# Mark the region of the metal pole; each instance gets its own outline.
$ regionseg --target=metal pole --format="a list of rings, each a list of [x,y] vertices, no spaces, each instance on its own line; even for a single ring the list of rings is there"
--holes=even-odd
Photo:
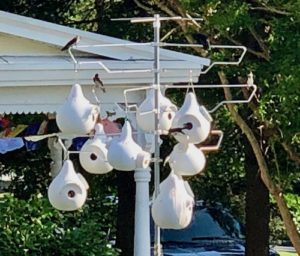
[[[135,211],[134,241],[134,256],[151,256],[151,248],[150,225],[150,215],[149,206],[150,202],[149,197],[149,183],[151,179],[151,167],[145,168],[139,168],[135,169],[134,177],[136,184]],[[133,114],[131,119],[135,124],[132,126],[136,126],[137,128],[136,140],[138,144],[142,146],[144,142],[144,135],[141,129],[139,129],[136,123],[136,119]]]
[[[151,249],[150,248],[151,243],[150,238],[150,226],[149,197],[149,183],[151,179],[151,168],[144,168],[146,169],[140,168],[142,169],[136,169],[134,176],[136,184],[136,188],[135,211],[135,221],[134,244],[134,256],[150,256]]]
[[[159,195],[160,173],[160,148],[159,125],[159,101],[160,79],[160,50],[159,46],[160,42],[160,18],[159,14],[155,14],[153,23],[154,33],[154,84],[157,88],[154,88],[155,92],[155,114],[156,112],[155,119],[155,149],[154,160],[155,158],[154,165],[154,185],[155,189],[154,194],[155,198]],[[161,256],[160,232],[159,226],[155,225],[154,242],[154,256]]]

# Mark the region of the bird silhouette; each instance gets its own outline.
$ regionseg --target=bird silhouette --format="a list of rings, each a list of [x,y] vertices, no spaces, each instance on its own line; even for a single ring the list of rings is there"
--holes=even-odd
[[[247,87],[242,87],[242,92],[245,99],[248,99],[250,96],[251,95],[250,86],[253,86],[254,84],[254,76],[252,72],[250,70],[250,72],[247,76],[247,80],[245,79],[239,78],[239,82],[240,81],[245,84],[247,84]],[[253,97],[252,101],[253,105],[254,103],[257,107],[260,101],[262,90],[261,88],[257,88],[257,90]]]
[[[71,40],[67,42],[65,46],[62,48],[61,47],[61,51],[63,51],[67,50],[74,45],[75,45],[80,41],[80,37],[79,36],[75,36],[75,37],[71,39]]]
[[[106,111],[107,116],[108,117],[106,118],[111,117],[115,115],[116,115],[116,114],[115,110],[114,112]]]
[[[99,75],[98,74],[95,74],[94,78],[93,76],[93,80],[95,84],[96,88],[100,88],[105,94],[106,91],[104,87],[104,85],[100,78],[99,79]]]
[[[196,33],[192,34],[193,38],[197,41],[198,44],[202,44],[203,45],[203,49],[208,50],[210,49],[210,42],[208,36],[205,35],[201,33]]]

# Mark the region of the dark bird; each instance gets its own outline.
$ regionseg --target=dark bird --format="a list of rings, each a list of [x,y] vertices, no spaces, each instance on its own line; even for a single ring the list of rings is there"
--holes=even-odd
[[[169,129],[169,134],[172,133],[179,133],[177,132],[184,134],[185,134],[183,130],[191,130],[193,126],[193,124],[189,122],[190,123],[186,123],[182,126],[184,127],[173,128]]]
[[[201,33],[194,33],[196,34],[192,34],[193,38],[198,42],[196,43],[203,45],[203,49],[205,50],[209,50],[210,48],[210,43],[209,38],[205,35]]]
[[[75,45],[80,41],[80,37],[78,36],[76,36],[73,38],[68,42],[67,43],[62,49],[61,47],[61,51],[63,51],[67,50],[74,45]]]
[[[99,75],[98,74],[95,74],[94,78],[93,76],[93,80],[95,84],[96,88],[100,88],[105,94],[106,91],[104,87],[104,85],[100,78],[99,79]]]
[[[108,117],[106,118],[111,117],[115,115],[116,115],[116,114],[115,110],[114,112],[106,111],[107,116]]]

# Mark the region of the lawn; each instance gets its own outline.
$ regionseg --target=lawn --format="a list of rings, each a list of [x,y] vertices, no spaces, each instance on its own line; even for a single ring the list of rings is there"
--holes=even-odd
[[[280,256],[297,256],[297,253],[285,252],[280,252]]]

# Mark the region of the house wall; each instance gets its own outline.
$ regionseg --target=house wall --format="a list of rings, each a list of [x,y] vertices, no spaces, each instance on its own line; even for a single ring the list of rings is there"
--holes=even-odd
[[[7,113],[46,113],[48,112],[53,113],[61,106],[68,95],[71,88],[71,82],[69,86],[57,86],[54,88],[50,86],[37,87],[37,86],[32,87],[28,86],[24,87],[11,87],[1,88],[0,101],[0,114]],[[95,92],[101,103],[101,112],[102,116],[106,116],[106,111],[116,112],[116,117],[125,116],[124,111],[116,103],[124,103],[124,97],[123,90],[116,88],[107,89],[105,94],[99,91]],[[145,91],[128,93],[128,102],[137,104],[143,100]],[[92,86],[82,86],[84,95],[93,103],[96,104],[96,100],[92,92]],[[11,104],[12,100],[14,104]]]
[[[74,72],[74,65],[68,53],[60,51],[58,46],[43,43],[32,40],[10,35],[4,33],[0,33],[0,114],[7,113],[40,113],[55,112],[63,103],[74,83],[80,83],[83,89],[84,94],[91,102],[96,104],[95,98],[92,92],[93,84],[92,78],[96,72],[103,73],[105,80],[108,75],[104,70],[100,71],[99,65],[95,65],[91,68],[88,66],[83,67],[84,71]],[[105,95],[101,91],[97,91],[97,96],[101,102],[101,109],[102,115],[106,115],[106,111],[116,112],[116,117],[124,116],[124,112],[115,103],[124,103],[124,97],[123,90],[126,86],[120,88],[117,81],[124,82],[123,75],[117,73],[114,77],[114,88],[110,87],[106,89]],[[138,103],[144,98],[144,92],[129,93],[129,99],[131,102]],[[93,54],[81,53],[77,52],[77,56],[84,57],[90,56]],[[133,85],[128,85],[129,89]]]

